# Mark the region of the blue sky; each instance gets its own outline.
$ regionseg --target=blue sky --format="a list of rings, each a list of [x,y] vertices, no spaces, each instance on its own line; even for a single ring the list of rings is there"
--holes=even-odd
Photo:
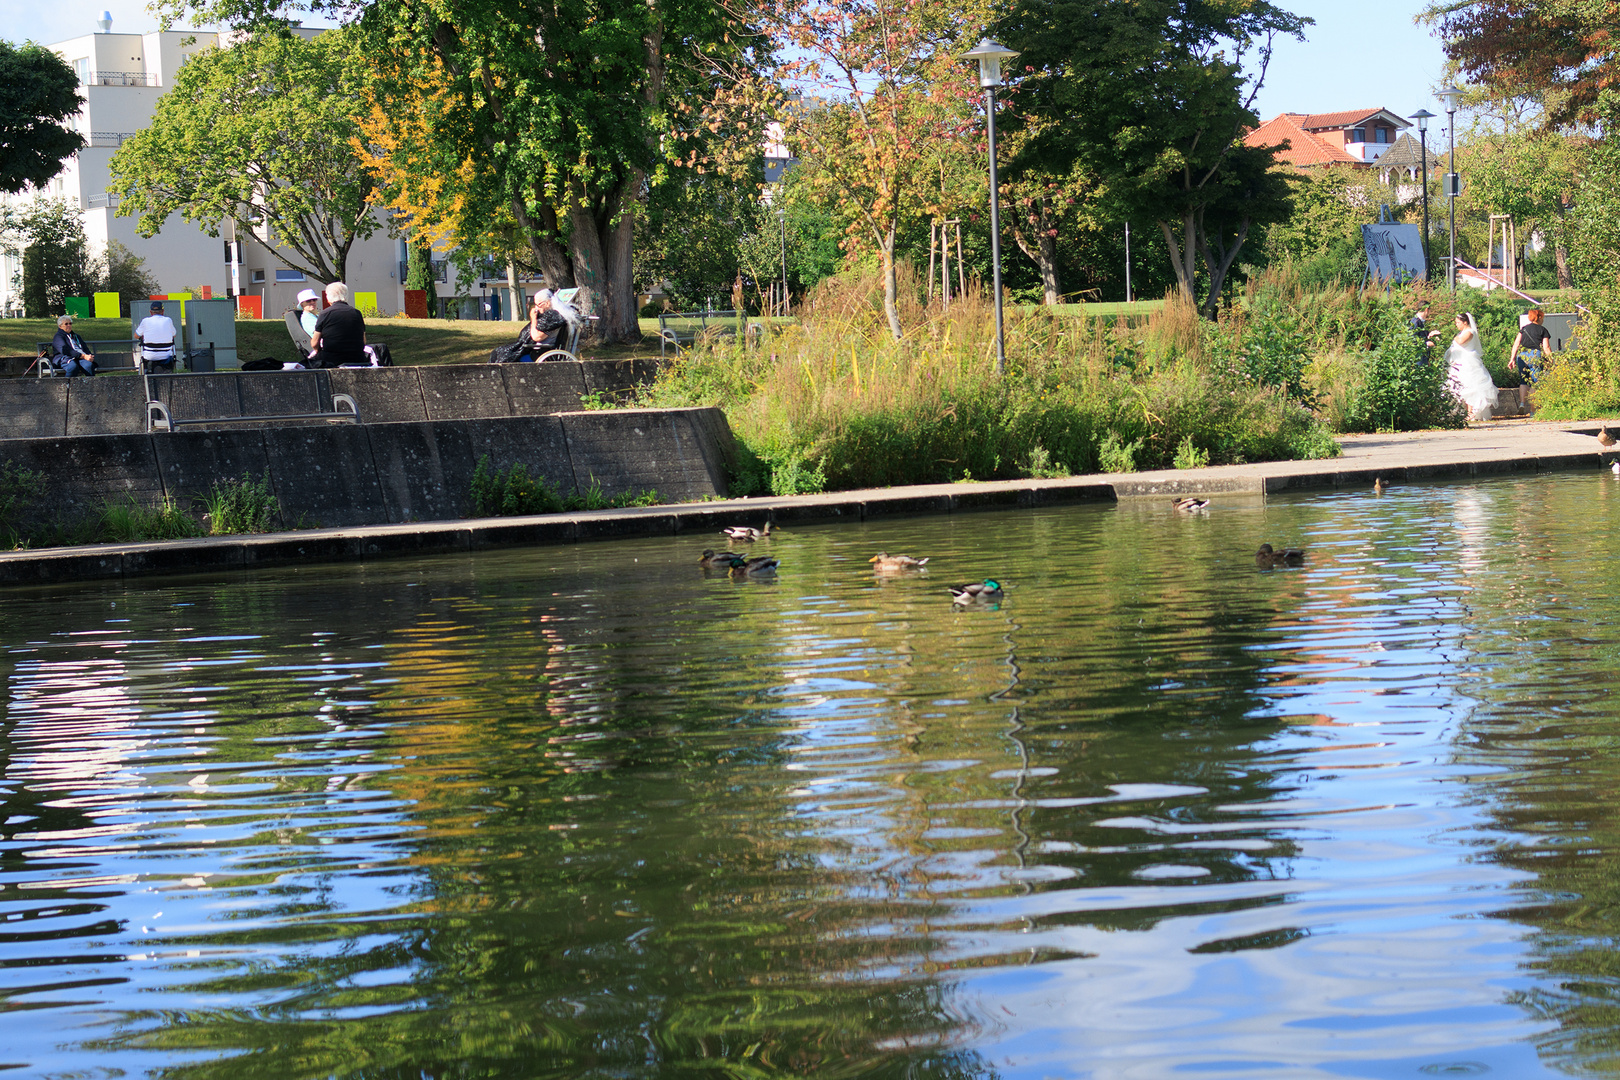
[[[1431,91],[1441,85],[1444,62],[1439,43],[1429,30],[1412,22],[1422,0],[1292,0],[1275,0],[1284,8],[1316,20],[1305,42],[1284,41],[1278,47],[1257,107],[1263,120],[1282,112],[1326,112],[1365,107],[1384,107],[1404,117],[1421,107],[1440,113]],[[13,42],[29,38],[48,44],[94,31],[94,22],[104,8],[112,12],[116,32],[147,32],[157,27],[143,0],[58,0],[54,3],[14,4],[3,34]]]

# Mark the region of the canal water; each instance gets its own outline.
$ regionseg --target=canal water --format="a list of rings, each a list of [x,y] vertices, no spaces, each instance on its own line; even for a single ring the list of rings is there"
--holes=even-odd
[[[1620,1068],[1620,686],[1616,594],[1620,483],[1606,472],[1249,500],[1217,498],[1207,515],[1174,514],[1163,501],[793,529],[767,544],[782,566],[776,579],[736,581],[696,566],[704,536],[508,551],[465,557],[6,592],[0,599],[0,1063],[11,1076],[224,1078],[839,1077],[1367,1077],[1598,1074]],[[1001,603],[955,610],[946,586],[991,576],[1006,585]],[[922,575],[878,577],[867,560],[879,550],[931,558]],[[1259,542],[1308,548],[1303,568],[1257,570]]]

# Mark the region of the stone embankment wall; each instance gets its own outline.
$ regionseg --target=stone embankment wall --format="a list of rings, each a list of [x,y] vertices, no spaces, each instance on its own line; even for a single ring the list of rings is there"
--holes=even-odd
[[[577,410],[586,394],[623,392],[651,379],[657,361],[633,360],[500,365],[458,365],[288,372],[254,372],[161,376],[150,379],[154,397],[168,406],[176,420],[331,411],[333,393],[347,393],[359,402],[364,423],[380,423],[540,415]],[[145,431],[143,380],[127,374],[92,378],[0,380],[0,439],[141,433]]]
[[[317,426],[238,426],[232,429],[0,440],[0,459],[45,474],[49,498],[48,513],[66,517],[95,512],[106,502],[130,497],[149,506],[166,497],[200,514],[200,500],[217,481],[268,478],[282,509],[276,528],[344,527],[472,517],[471,478],[479,458],[487,453],[497,469],[522,464],[564,494],[582,493],[595,484],[607,495],[654,490],[663,501],[687,501],[726,495],[726,465],[735,448],[723,412],[707,409],[581,411],[554,415],[368,424],[318,422]]]
[[[596,485],[608,496],[655,491],[664,502],[726,495],[726,468],[736,450],[723,414],[715,409],[578,411],[586,394],[623,392],[652,377],[652,361],[553,363],[183,375],[150,379],[154,398],[165,403],[176,420],[331,412],[333,394],[348,393],[359,403],[362,424],[316,419],[277,419],[180,427],[174,432],[145,433],[143,379],[128,376],[0,382],[0,459],[43,474],[49,487],[43,514],[71,519],[128,497],[149,506],[167,498],[200,515],[200,500],[216,483],[268,477],[282,509],[276,528],[363,526],[471,517],[471,478],[483,455],[499,470],[520,464],[564,495],[583,494]]]

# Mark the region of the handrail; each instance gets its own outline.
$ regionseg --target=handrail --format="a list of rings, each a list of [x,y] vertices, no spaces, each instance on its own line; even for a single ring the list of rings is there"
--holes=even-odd
[[[149,397],[145,404],[145,432],[164,431],[173,432],[177,427],[228,423],[267,422],[308,419],[321,419],[338,420],[358,424],[362,423],[357,402],[353,396],[343,393],[333,393],[332,398],[334,409],[330,412],[317,412],[255,416],[233,416],[175,420],[167,404]],[[154,410],[160,415],[159,423],[154,425],[153,418]],[[347,412],[338,409],[343,405],[348,406]]]
[[[1491,276],[1489,271],[1480,269],[1467,263],[1459,257],[1454,257],[1456,264],[1480,274],[1487,280],[1539,306],[1541,302],[1529,295]],[[1591,315],[1591,310],[1572,300],[1573,306],[1586,313]]]

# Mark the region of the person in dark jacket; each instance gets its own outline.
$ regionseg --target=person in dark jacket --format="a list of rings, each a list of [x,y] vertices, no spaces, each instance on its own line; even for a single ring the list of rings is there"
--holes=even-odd
[[[314,368],[334,368],[345,365],[367,366],[371,362],[365,351],[366,335],[364,316],[350,304],[350,291],[345,283],[335,282],[326,286],[325,295],[330,305],[318,317],[312,334],[308,366]]]
[[[521,362],[532,362],[548,350],[559,348],[560,344],[569,324],[567,318],[554,304],[550,290],[541,289],[531,298],[529,309],[529,320],[520,331],[517,342],[522,348],[518,358]]]
[[[1533,307],[1527,313],[1510,350],[1509,370],[1517,372],[1525,382],[1533,383],[1539,379],[1544,359],[1551,356],[1551,335],[1543,325],[1544,314],[1539,307]]]
[[[95,374],[94,354],[73,329],[73,316],[65,315],[57,320],[58,329],[52,341],[50,363],[69,377],[80,375],[91,376]]]

